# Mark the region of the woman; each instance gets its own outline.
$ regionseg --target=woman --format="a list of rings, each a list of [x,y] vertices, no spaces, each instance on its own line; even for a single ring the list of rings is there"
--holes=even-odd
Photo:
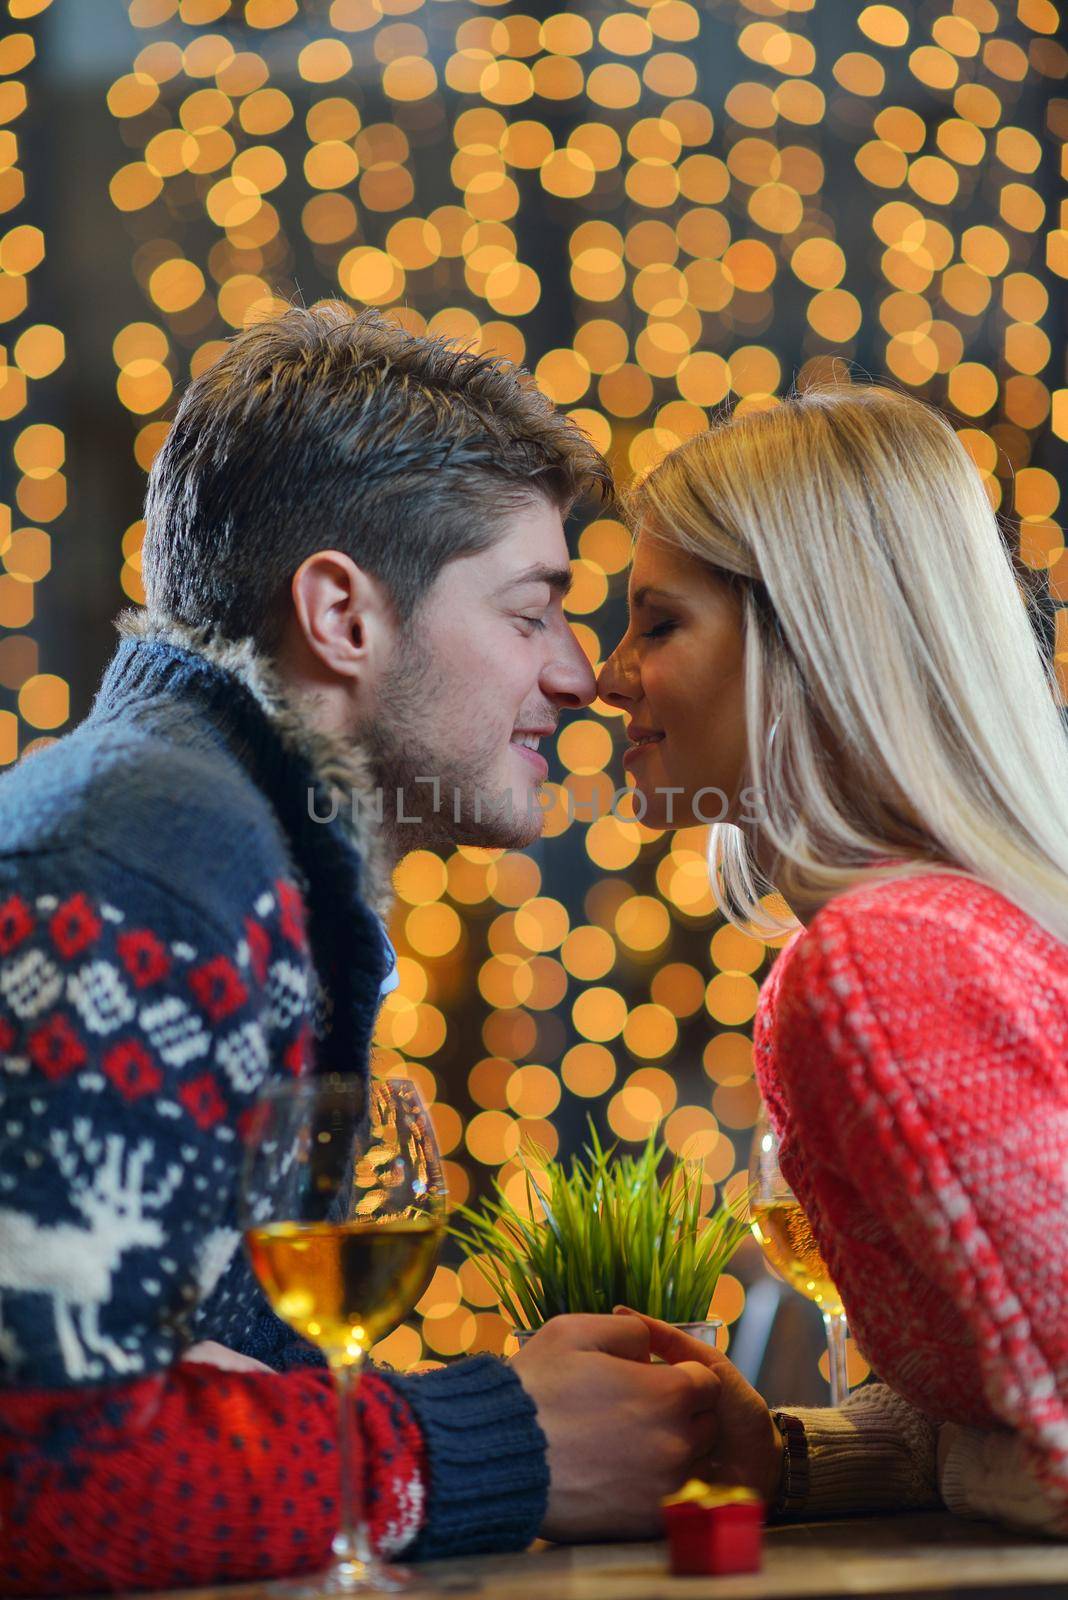
[[[1068,749],[1054,691],[979,476],[948,423],[919,402],[879,388],[841,387],[732,419],[676,449],[640,486],[628,632],[601,671],[600,696],[628,716],[627,764],[653,826],[679,826],[716,812],[705,791],[722,790],[727,820],[711,829],[710,860],[718,901],[731,919],[769,935],[784,929],[765,909],[772,883],[800,919],[762,992],[755,1030],[757,1078],[782,1144],[781,1167],[807,1211],[845,1303],[852,1330],[883,1383],[859,1391],[842,1411],[806,1412],[779,1424],[723,1357],[718,1474],[752,1481],[783,1508],[817,1512],[937,1504],[988,1514],[1068,1535]],[[661,1329],[662,1354],[681,1355]]]

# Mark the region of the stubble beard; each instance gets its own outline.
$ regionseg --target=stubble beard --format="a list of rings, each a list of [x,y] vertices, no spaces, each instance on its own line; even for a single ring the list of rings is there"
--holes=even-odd
[[[382,682],[375,716],[361,732],[361,739],[372,763],[374,780],[383,792],[383,824],[397,859],[415,848],[442,849],[462,844],[484,848],[524,849],[541,835],[541,814],[536,795],[531,795],[530,814],[526,812],[527,784],[518,796],[486,779],[494,769],[494,750],[487,739],[480,747],[476,730],[458,727],[450,744],[438,745],[431,736],[427,722],[436,699],[440,702],[440,678],[429,654],[412,646],[402,661],[388,671]],[[436,811],[434,805],[436,792],[441,800]],[[437,789],[428,779],[438,778]]]

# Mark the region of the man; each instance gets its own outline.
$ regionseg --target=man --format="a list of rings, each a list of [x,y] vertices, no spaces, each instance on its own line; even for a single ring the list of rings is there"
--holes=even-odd
[[[390,955],[381,922],[397,857],[418,844],[524,845],[537,835],[544,762],[536,748],[565,711],[591,703],[594,679],[561,611],[569,564],[561,519],[579,493],[608,481],[592,447],[514,369],[405,334],[376,316],[325,305],[246,330],[188,391],[150,477],[145,555],[147,612],[130,621],[85,723],[0,781],[0,1357],[0,1565],[8,1594],[214,1582],[321,1566],[337,1526],[337,1447],[330,1386],[312,1351],[271,1315],[244,1265],[236,1216],[242,1129],[264,1081],[286,1073],[364,1070]],[[424,1376],[369,1375],[360,1405],[367,1506],[379,1548],[418,1557],[521,1547],[532,1538],[642,1534],[656,1528],[658,1501],[708,1448],[716,1379],[699,1365],[649,1366],[649,1331],[635,1318],[571,1318],[540,1333],[510,1365],[482,1356]],[[240,1371],[183,1359],[193,1346]]]

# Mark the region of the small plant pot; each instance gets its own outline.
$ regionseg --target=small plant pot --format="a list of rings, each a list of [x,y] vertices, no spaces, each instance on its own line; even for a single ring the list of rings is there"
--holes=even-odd
[[[721,1319],[711,1318],[702,1321],[686,1323],[676,1323],[671,1325],[680,1331],[715,1349],[717,1333],[724,1325]],[[513,1328],[511,1331],[521,1349],[540,1329]]]

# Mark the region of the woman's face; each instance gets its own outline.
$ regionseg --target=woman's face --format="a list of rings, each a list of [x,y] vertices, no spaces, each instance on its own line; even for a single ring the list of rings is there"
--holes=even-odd
[[[623,763],[646,802],[645,822],[651,827],[670,828],[727,820],[735,814],[746,765],[741,601],[724,580],[698,561],[643,532],[638,538],[629,581],[629,624],[626,634],[604,664],[598,680],[598,694],[607,703],[625,712],[629,746]]]

